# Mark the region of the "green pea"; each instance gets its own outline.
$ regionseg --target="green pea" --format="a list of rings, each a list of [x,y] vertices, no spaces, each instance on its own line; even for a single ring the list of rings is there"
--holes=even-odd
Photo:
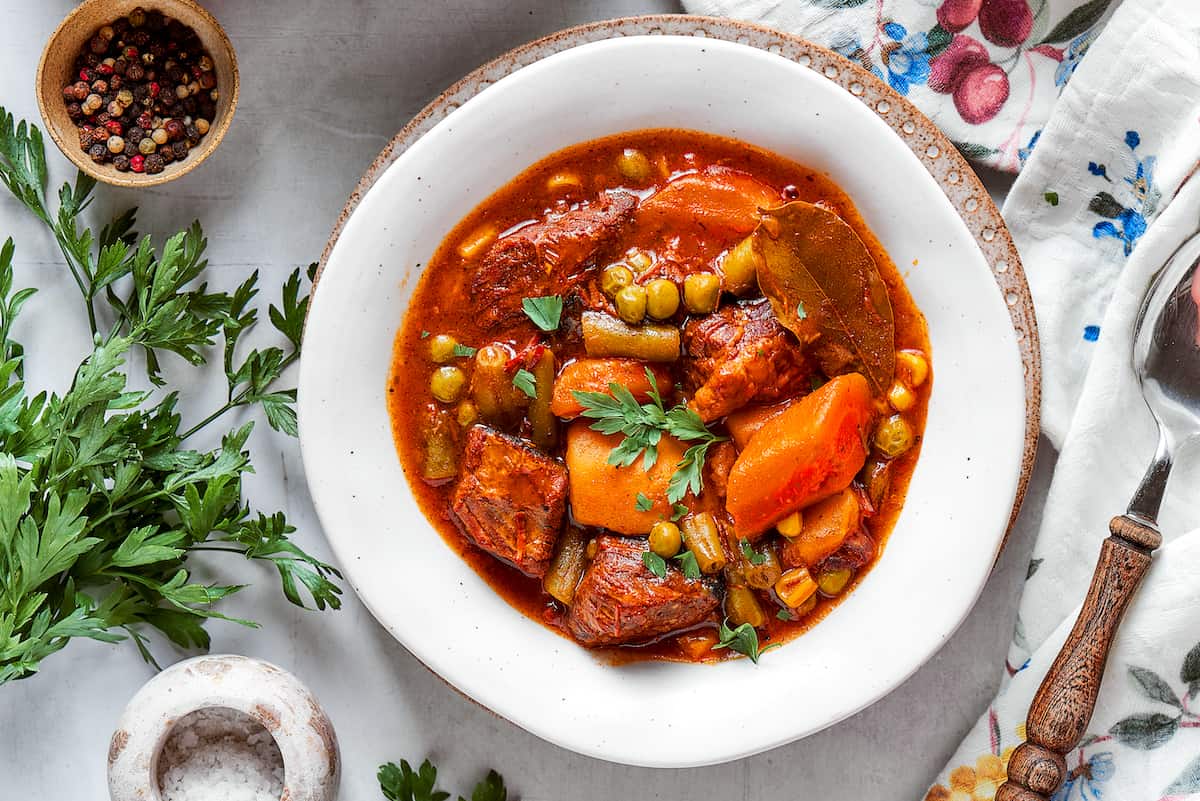
[[[654,319],[663,320],[673,316],[678,309],[680,301],[678,287],[671,281],[664,278],[657,278],[646,284],[647,302],[647,313]]]
[[[644,319],[647,307],[647,292],[645,287],[635,284],[622,288],[617,294],[615,300],[619,318],[630,325],[639,323]]]

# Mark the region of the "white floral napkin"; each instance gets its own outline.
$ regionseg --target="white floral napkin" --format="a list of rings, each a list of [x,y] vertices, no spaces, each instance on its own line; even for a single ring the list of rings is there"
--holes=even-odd
[[[1016,172],[1064,86],[1091,45],[1117,0],[682,0],[688,12],[746,19],[794,33],[837,51],[884,79],[898,92],[909,97],[972,158],[1000,170]]]
[[[729,14],[800,32],[873,68],[935,119],[971,155],[1006,169],[1022,169],[1003,210],[1032,286],[1043,346],[1044,430],[1060,454],[1033,556],[1002,688],[926,796],[926,801],[985,801],[994,797],[1013,748],[1023,740],[1027,706],[1074,622],[1111,517],[1122,512],[1153,454],[1156,432],[1132,371],[1130,355],[1134,320],[1151,277],[1181,242],[1200,228],[1200,180],[1190,181],[1200,159],[1200,0],[1087,0],[684,0],[690,11]],[[1160,521],[1167,545],[1159,552],[1116,641],[1089,734],[1068,759],[1070,775],[1054,801],[1176,801],[1200,798],[1200,447],[1193,447],[1178,458]],[[996,75],[988,94],[941,60],[956,53],[979,57],[969,75]],[[1005,72],[1009,89],[1002,103],[998,70]],[[1029,35],[1003,38],[998,31],[1026,31]]]

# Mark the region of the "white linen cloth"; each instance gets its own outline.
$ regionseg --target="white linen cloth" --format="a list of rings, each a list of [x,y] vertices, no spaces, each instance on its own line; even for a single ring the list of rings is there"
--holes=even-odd
[[[1111,15],[1101,34],[1091,29],[1090,50],[1022,150],[1023,168],[1003,209],[1033,290],[1043,347],[1044,432],[1060,451],[1023,598],[1002,688],[926,796],[927,801],[983,801],[995,796],[1013,747],[1022,742],[1028,704],[1070,629],[1087,588],[1109,519],[1123,510],[1153,455],[1156,439],[1153,421],[1141,397],[1130,359],[1133,323],[1151,278],[1180,243],[1200,227],[1200,180],[1189,181],[1200,157],[1200,3],[1195,0],[1126,0],[1115,8],[1102,0],[1062,4],[1031,2],[1053,14],[1104,11]],[[1169,801],[1200,797],[1200,498],[1200,446],[1180,453],[1159,521],[1166,541],[1129,611],[1115,644],[1088,737],[1068,758],[1070,776],[1054,801]],[[684,0],[689,11],[732,14],[803,33],[826,45],[837,31],[882,20],[936,15],[949,5],[972,5],[968,0],[791,0]],[[955,137],[955,121],[947,118],[945,97],[912,93],[911,98]],[[982,9],[1025,6],[1025,0],[982,0]]]

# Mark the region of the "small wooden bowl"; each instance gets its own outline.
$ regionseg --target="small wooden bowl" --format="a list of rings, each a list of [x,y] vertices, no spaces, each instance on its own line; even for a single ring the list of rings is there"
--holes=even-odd
[[[42,54],[36,76],[36,91],[39,108],[46,129],[63,154],[82,171],[102,182],[123,187],[144,187],[162,184],[191,172],[215,150],[229,128],[237,104],[240,86],[235,52],[225,32],[211,14],[192,0],[85,0],[62,21],[51,36]],[[62,92],[64,86],[74,81],[74,62],[81,49],[99,28],[124,16],[139,6],[148,11],[156,10],[192,28],[213,60],[219,94],[215,119],[210,121],[210,129],[184,161],[173,161],[157,174],[119,172],[109,163],[96,165],[79,146],[78,129],[68,115]]]

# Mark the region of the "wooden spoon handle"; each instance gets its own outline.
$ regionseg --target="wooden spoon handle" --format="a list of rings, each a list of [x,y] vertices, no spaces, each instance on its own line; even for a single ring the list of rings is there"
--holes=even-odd
[[[1126,516],[1119,516],[1110,523],[1111,536],[1104,541],[1090,587],[1078,618],[1058,656],[1050,668],[1031,704],[1026,723],[1027,742],[1014,750],[1007,769],[1007,781],[996,794],[995,801],[1047,801],[1061,785],[1067,773],[1065,755],[1077,746],[1090,723],[1111,644],[1123,614],[1151,563],[1151,552],[1161,544],[1161,535],[1153,528]]]

